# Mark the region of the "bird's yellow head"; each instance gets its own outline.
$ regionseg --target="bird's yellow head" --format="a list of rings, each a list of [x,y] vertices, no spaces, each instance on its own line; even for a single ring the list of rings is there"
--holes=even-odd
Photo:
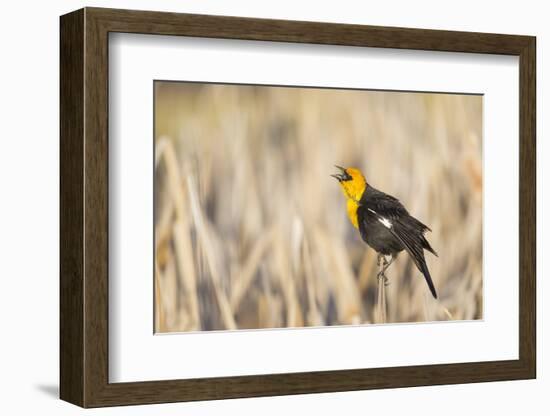
[[[335,166],[341,171],[339,174],[330,175],[337,179],[346,198],[354,200],[355,202],[359,202],[367,186],[365,178],[359,169],[355,168],[343,168],[339,166]]]

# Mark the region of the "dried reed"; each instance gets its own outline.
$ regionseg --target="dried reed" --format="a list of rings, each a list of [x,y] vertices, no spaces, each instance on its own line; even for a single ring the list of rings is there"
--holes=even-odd
[[[457,319],[479,319],[482,315],[482,238],[481,97],[455,95],[211,85],[176,83],[156,83],[155,180],[155,326],[159,332],[334,325]],[[344,199],[330,175],[334,164],[360,167],[371,184],[401,199],[411,213],[434,229],[427,237],[440,255],[426,257],[440,297],[438,301],[431,298],[423,278],[403,252],[386,272],[391,283],[388,287],[377,280],[376,254],[366,246],[346,218]]]

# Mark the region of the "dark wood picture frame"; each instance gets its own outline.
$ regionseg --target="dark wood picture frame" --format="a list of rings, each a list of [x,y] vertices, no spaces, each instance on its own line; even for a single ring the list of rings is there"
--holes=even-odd
[[[536,150],[535,143],[536,77],[536,41],[534,37],[522,36],[336,24],[92,8],[86,8],[62,16],[60,20],[60,144],[60,395],[63,400],[85,407],[91,407],[341,391],[536,378]],[[108,50],[109,32],[117,32],[285,42],[510,55],[519,56],[520,76],[519,110],[520,136],[518,149],[520,157],[519,212],[519,359],[515,360],[348,370],[124,383],[109,383],[108,374]]]

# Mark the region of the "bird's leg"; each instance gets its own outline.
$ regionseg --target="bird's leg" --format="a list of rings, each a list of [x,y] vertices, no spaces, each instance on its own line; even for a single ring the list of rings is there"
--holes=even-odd
[[[382,265],[381,269],[377,275],[378,280],[383,279],[385,286],[389,285],[389,281],[386,275],[385,276],[385,272],[395,259],[395,256],[392,254],[389,262],[387,261],[385,256],[383,254],[379,254],[377,264],[380,268],[380,264],[382,263]]]
[[[385,286],[386,286],[387,279],[384,273],[387,264],[387,260],[383,254],[379,253],[378,256],[378,267],[380,267],[380,271],[377,275],[378,281],[378,288],[377,305],[375,318],[377,323],[386,323],[387,314]]]
[[[382,267],[377,275],[378,280],[384,279],[384,284],[386,284],[387,280],[387,278],[384,273],[386,269],[386,267],[388,263],[384,254],[378,254],[378,256],[377,265]]]
[[[381,273],[383,277],[384,275],[384,282],[386,286],[389,285],[389,281],[387,277],[385,276],[385,272],[388,268],[393,262],[395,260],[396,256],[392,254],[389,262],[385,261],[383,268],[382,267]],[[385,260],[385,258],[383,259]]]

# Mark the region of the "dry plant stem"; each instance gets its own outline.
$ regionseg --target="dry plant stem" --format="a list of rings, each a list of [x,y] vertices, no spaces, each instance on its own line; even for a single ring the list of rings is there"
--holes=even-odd
[[[454,319],[452,314],[451,313],[446,307],[442,306],[443,310],[445,314],[448,319],[448,320],[452,320]]]
[[[378,263],[380,270],[377,276],[378,284],[377,309],[377,313],[378,323],[386,323],[387,319],[386,312],[387,308],[386,303],[386,284],[387,278],[385,275],[385,267],[387,263],[385,257],[380,255],[378,259]]]
[[[183,181],[180,172],[175,150],[171,142],[163,138],[160,142],[159,148],[163,150],[158,153],[163,155],[169,180],[169,187],[176,214],[176,218],[172,227],[172,233],[177,249],[177,262],[181,280],[186,290],[192,329],[200,329],[200,322],[197,292],[197,275],[192,257],[192,243],[188,231],[190,226],[187,213],[186,200],[182,190],[182,185]]]
[[[283,296],[285,300],[286,310],[286,317],[287,327],[295,327],[304,323],[300,313],[300,306],[295,285],[295,280],[291,271],[290,266],[284,252],[284,244],[280,232],[277,231],[275,249],[273,254],[275,261],[275,269],[280,281]]]
[[[323,325],[322,315],[317,306],[315,287],[315,278],[308,240],[304,239],[302,248],[303,252],[304,266],[304,273],[307,287],[308,311],[307,320],[310,325],[318,326]]]
[[[360,308],[360,302],[359,293],[357,289],[355,278],[348,259],[348,254],[343,244],[333,241],[333,237],[325,233],[319,227],[313,231],[317,241],[317,251],[327,253],[327,256],[320,261],[326,261],[324,268],[330,271],[329,290],[333,293],[336,305],[339,321],[344,324],[350,324],[354,322],[354,318],[358,316]]]
[[[252,250],[240,271],[238,280],[236,281],[232,290],[230,301],[231,307],[233,311],[238,310],[242,299],[251,285],[254,277],[261,263],[264,256],[273,244],[276,226],[272,226],[267,232],[261,235],[256,242]]]
[[[196,330],[200,330],[199,301],[197,291],[196,273],[195,272],[192,254],[193,253],[192,244],[189,238],[189,225],[187,221],[176,220],[173,225],[172,233],[176,250],[176,262],[179,272],[180,280],[185,288],[186,299],[188,303],[188,308],[189,318],[191,321],[192,329]]]
[[[214,247],[211,230],[209,229],[209,225],[203,216],[203,211],[200,207],[194,178],[190,174],[187,178],[187,189],[189,194],[189,198],[192,216],[194,220],[194,225],[197,232],[198,240],[205,257],[206,262],[209,268],[211,278],[222,319],[226,329],[232,330],[237,329],[230,303],[225,293],[220,284],[221,280],[221,276],[213,253],[218,251]]]
[[[155,332],[166,332],[166,326],[163,307],[162,308],[163,303],[161,298],[160,279],[160,275],[161,273],[158,266],[158,264],[155,260]]]

